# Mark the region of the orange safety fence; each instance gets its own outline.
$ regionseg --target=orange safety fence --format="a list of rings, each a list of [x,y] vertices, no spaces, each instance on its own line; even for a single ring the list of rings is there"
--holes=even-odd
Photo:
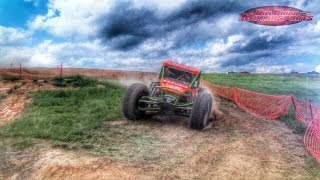
[[[293,103],[295,111],[295,115],[297,120],[307,126],[307,128],[304,137],[304,143],[306,147],[315,158],[320,162],[320,106],[315,105],[305,101],[300,100],[293,96],[281,95],[272,95],[254,92],[236,87],[229,87],[221,86],[210,83],[206,81],[203,81],[203,84],[211,90],[213,94],[236,103],[238,107],[245,110],[258,117],[274,120],[280,116],[288,114],[290,107]]]
[[[207,81],[203,81],[203,84],[211,90],[213,94],[218,95],[218,96],[229,100],[234,101],[234,94],[233,89],[232,87],[228,87],[216,85],[208,82]]]
[[[304,124],[307,125],[312,121],[313,117],[312,106],[313,106],[310,102],[306,102],[298,99],[296,97],[292,97],[293,102],[295,109],[295,113],[297,121],[298,120]]]
[[[234,88],[235,102],[239,107],[259,117],[270,119],[274,120],[278,118],[279,116],[288,114],[290,107],[292,103],[291,96],[281,95],[271,95],[259,93],[254,92],[238,88]]]
[[[314,157],[320,162],[320,119],[319,115],[309,124],[305,133],[304,139],[304,143],[307,148]]]

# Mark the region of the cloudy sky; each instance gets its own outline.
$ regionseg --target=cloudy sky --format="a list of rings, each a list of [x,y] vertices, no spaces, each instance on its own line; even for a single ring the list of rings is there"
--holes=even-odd
[[[205,72],[248,71],[260,73],[274,73],[289,72],[294,69],[303,72],[315,70],[320,71],[320,3],[316,0],[255,1],[209,0],[163,0],[159,1],[145,0],[15,0],[7,1],[3,0],[0,4],[0,66],[10,66],[11,62],[14,66],[20,63],[24,66],[37,67],[55,67],[62,62],[67,67],[74,67],[158,71],[163,60],[170,59],[200,68]],[[281,5],[294,7],[312,13],[314,17],[312,21],[285,26],[265,26],[239,21],[240,13],[251,8],[269,5]]]

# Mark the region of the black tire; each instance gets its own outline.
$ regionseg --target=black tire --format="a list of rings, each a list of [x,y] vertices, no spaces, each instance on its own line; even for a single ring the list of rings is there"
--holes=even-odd
[[[201,87],[200,86],[198,93],[199,91],[199,94],[204,91],[205,91],[205,88]]]
[[[130,120],[136,120],[141,119],[145,117],[145,111],[140,111],[142,110],[137,109],[139,99],[143,96],[147,96],[149,95],[149,91],[147,86],[143,84],[135,83],[131,85],[130,85],[127,90],[124,96],[123,101],[123,113],[126,118]]]
[[[193,105],[190,116],[190,128],[200,130],[204,128],[208,125],[208,123],[211,113],[213,99],[212,95],[207,92],[203,91],[204,92],[199,93],[194,102]]]

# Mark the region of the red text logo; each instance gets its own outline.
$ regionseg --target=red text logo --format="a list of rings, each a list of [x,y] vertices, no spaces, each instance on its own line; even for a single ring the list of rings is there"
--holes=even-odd
[[[247,21],[256,24],[272,26],[277,26],[293,24],[298,23],[304,21],[311,21],[313,17],[310,12],[306,12],[295,8],[284,6],[265,6],[263,7],[259,7],[248,10],[241,14],[240,19],[242,21]]]

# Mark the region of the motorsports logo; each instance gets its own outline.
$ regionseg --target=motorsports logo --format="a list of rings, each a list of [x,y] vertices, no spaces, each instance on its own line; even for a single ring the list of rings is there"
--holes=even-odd
[[[295,8],[284,6],[266,6],[262,7],[259,7],[251,9],[248,10],[241,14],[240,19],[242,21],[247,21],[255,24],[273,26],[277,26],[288,25],[298,23],[304,21],[311,21],[313,17],[310,12],[306,12]]]

